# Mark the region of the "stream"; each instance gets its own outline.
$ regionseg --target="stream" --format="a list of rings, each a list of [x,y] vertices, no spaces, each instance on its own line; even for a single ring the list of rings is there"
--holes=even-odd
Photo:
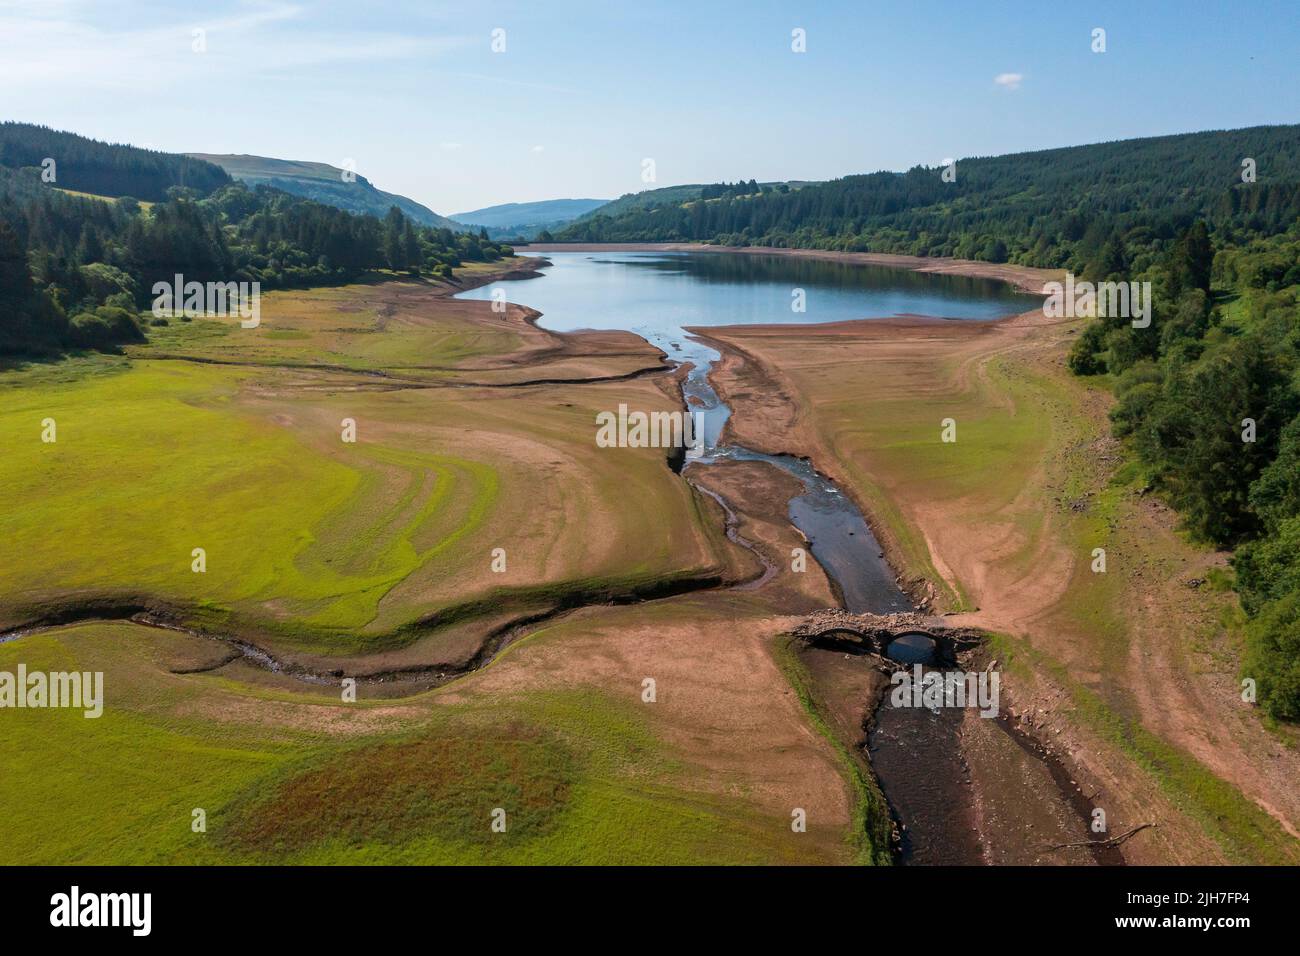
[[[876,709],[867,745],[870,765],[900,827],[899,859],[905,864],[942,865],[973,865],[984,863],[970,781],[960,742],[963,711],[953,708],[891,708],[886,697]],[[691,410],[704,412],[705,447],[696,461],[703,464],[723,460],[762,461],[779,468],[800,481],[806,492],[790,500],[788,517],[810,543],[811,552],[837,587],[846,611],[885,614],[917,610],[897,582],[873,532],[855,503],[806,460],[792,456],[766,454],[738,445],[715,444],[730,411],[707,381],[707,367],[700,376],[690,375]],[[901,636],[887,648],[887,655],[901,663],[918,663],[928,670],[936,663],[934,642],[919,634]]]

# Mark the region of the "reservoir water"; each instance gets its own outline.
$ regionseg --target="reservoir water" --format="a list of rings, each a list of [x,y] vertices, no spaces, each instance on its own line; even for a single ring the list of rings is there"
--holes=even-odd
[[[747,324],[814,324],[857,319],[917,315],[956,320],[991,320],[1027,310],[1039,302],[999,281],[785,256],[701,251],[681,253],[639,252],[549,252],[540,254],[554,263],[537,279],[481,286],[456,297],[490,301],[496,289],[504,290],[507,299],[541,311],[540,327],[561,332],[596,329],[633,331],[676,360],[693,364],[685,392],[705,402],[705,444],[712,448],[730,411],[719,403],[706,380],[710,366],[720,357],[714,349],[689,337],[684,328]]]

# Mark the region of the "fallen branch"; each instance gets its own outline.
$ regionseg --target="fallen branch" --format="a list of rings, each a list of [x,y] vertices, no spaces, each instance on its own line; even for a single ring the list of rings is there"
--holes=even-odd
[[[1059,844],[1049,846],[1048,850],[1057,850],[1069,848],[1112,848],[1117,847],[1137,833],[1145,829],[1156,827],[1157,823],[1143,823],[1115,837],[1100,841],[1087,841]]]

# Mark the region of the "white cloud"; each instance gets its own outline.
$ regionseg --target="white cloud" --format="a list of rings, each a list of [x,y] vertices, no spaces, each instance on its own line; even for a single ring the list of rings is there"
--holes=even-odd
[[[101,10],[85,0],[0,0],[0,84],[12,91],[21,87],[123,90],[147,92],[194,82],[209,85],[247,76],[281,74],[286,70],[349,62],[429,58],[470,43],[470,37],[412,36],[394,32],[351,33],[315,27],[301,6],[270,0],[240,3],[232,13],[206,17],[198,13],[175,13],[164,23],[159,16],[124,17],[105,22]],[[195,29],[205,30],[206,53],[192,50]]]
[[[542,145],[535,145],[531,148],[531,152],[536,153],[540,153],[544,151],[545,147]]]
[[[457,142],[440,142],[440,148],[446,151],[452,151],[461,149],[464,144]]]
[[[994,83],[1003,88],[1009,90],[1018,90],[1024,77],[1023,74],[1006,72],[999,74],[994,77]]]

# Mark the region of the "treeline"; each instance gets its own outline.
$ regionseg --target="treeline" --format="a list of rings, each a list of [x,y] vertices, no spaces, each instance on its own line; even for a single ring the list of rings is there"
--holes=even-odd
[[[723,183],[711,184],[703,186],[700,193],[700,199],[709,200],[761,195],[771,193],[789,193],[789,186],[783,182],[773,186],[761,185],[753,178],[747,182],[739,181],[735,184]]]
[[[206,194],[232,181],[219,166],[189,157],[116,144],[110,144],[32,124],[0,122],[0,166],[16,169],[31,167],[43,171],[48,169],[47,180],[61,188],[112,197],[131,196],[147,201],[165,201],[169,187],[180,186]]]
[[[1085,271],[1110,239],[1140,229],[1133,243],[1160,253],[1197,218],[1267,236],[1285,230],[1300,211],[1300,126],[1272,126],[1125,141],[959,161],[946,178],[946,167],[917,167],[905,173],[882,172],[848,177],[795,190],[627,209],[615,217],[597,215],[578,221],[556,235],[560,241],[687,241],[945,256]],[[1243,160],[1252,160],[1256,184],[1243,184]]]
[[[1256,680],[1259,703],[1272,717],[1300,720],[1300,268],[1300,226],[1276,236],[1249,238],[1234,230],[1214,235],[1203,222],[1196,222],[1146,268],[1136,272],[1128,263],[1144,254],[1130,242],[1111,242],[1098,279],[1151,281],[1154,304],[1151,326],[1138,329],[1123,315],[1099,319],[1085,328],[1068,359],[1076,374],[1112,374],[1117,401],[1111,413],[1115,434],[1130,441],[1154,488],[1166,496],[1195,538],[1222,548],[1234,548],[1233,564],[1242,605],[1249,617],[1243,676]]]
[[[264,290],[340,283],[354,280],[369,270],[386,269],[445,278],[462,262],[495,260],[513,251],[478,235],[418,227],[393,207],[385,218],[358,216],[266,187],[251,190],[239,183],[224,184],[206,197],[179,186],[169,188],[166,199],[147,208],[130,196],[113,201],[69,195],[44,184],[34,170],[0,168],[0,353],[42,354],[77,348],[103,348],[143,338],[137,315],[151,305],[153,284],[181,273],[187,281],[257,281]]]

